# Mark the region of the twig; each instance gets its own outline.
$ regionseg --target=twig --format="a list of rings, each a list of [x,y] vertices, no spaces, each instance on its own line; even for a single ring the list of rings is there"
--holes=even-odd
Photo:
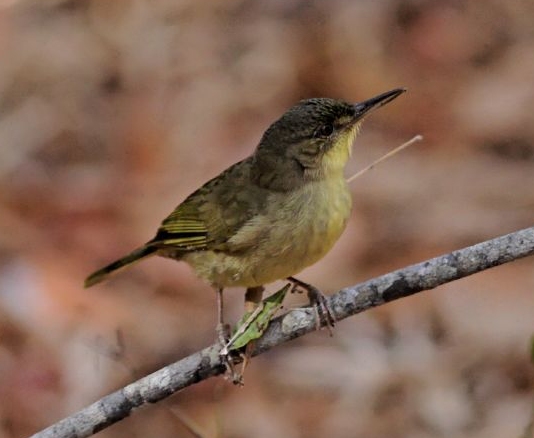
[[[406,148],[417,142],[421,141],[424,137],[421,135],[417,135],[413,137],[413,138],[397,147],[387,153],[379,158],[369,165],[357,172],[353,175],[347,179],[347,183],[349,183],[371,169],[378,164],[383,161],[391,157]]]
[[[354,286],[345,288],[329,297],[329,305],[337,321],[388,302],[420,292],[526,256],[534,254],[534,227],[532,227],[490,240],[395,271]],[[155,403],[186,387],[213,376],[224,373],[225,368],[218,353],[218,347],[213,345],[165,367],[101,399],[84,409],[35,434],[32,438],[77,438],[88,437],[123,419],[131,414],[133,410],[149,403]],[[273,320],[263,336],[257,341],[253,356],[262,353],[284,342],[299,337],[316,329],[315,315],[312,308],[304,308],[291,311]]]

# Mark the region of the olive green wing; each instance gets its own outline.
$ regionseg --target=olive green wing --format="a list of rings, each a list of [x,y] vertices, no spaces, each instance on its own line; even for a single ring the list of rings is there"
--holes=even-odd
[[[172,247],[179,250],[189,251],[206,249],[211,239],[207,225],[199,213],[197,205],[193,202],[186,200],[175,209],[162,223],[158,231],[156,237],[149,243],[155,246],[162,247]]]
[[[232,166],[218,176],[208,182],[192,194],[169,215],[162,223],[156,237],[147,245],[187,252],[202,250],[212,250],[229,251],[240,250],[255,243],[252,235],[250,241],[240,242],[238,246],[232,244],[231,239],[256,215],[261,212],[265,197],[263,193],[258,193],[259,188],[250,182],[250,160],[244,160]]]

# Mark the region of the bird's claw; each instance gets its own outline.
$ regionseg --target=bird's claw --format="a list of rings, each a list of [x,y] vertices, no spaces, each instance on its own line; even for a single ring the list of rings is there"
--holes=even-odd
[[[310,305],[312,305],[315,311],[316,324],[316,328],[319,329],[324,326],[328,329],[330,336],[334,335],[332,329],[335,327],[336,320],[332,311],[329,305],[327,297],[316,287],[307,283],[301,281],[293,277],[289,277],[288,279],[292,284],[291,292],[300,292],[305,291],[309,299]]]
[[[242,356],[242,353],[230,352],[225,344],[223,344],[219,353],[220,359],[226,370],[224,374],[225,379],[229,380],[234,384],[240,386],[244,386],[244,377],[243,379],[244,366],[241,367],[241,370],[237,370],[235,364],[238,358],[235,356]],[[244,364],[246,360],[242,358]]]
[[[316,324],[318,328],[325,326],[329,332],[330,336],[334,335],[333,334],[333,329],[335,325],[336,320],[330,307],[326,296],[318,289],[312,286],[307,292],[309,298],[310,304],[314,306],[316,318]]]

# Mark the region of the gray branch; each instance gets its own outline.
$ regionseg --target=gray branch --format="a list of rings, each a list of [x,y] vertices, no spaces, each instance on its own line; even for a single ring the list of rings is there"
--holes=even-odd
[[[511,261],[534,254],[534,227],[532,227],[490,240],[395,271],[354,286],[345,288],[329,297],[329,305],[338,321],[379,305],[426,290],[432,289],[438,286]],[[224,373],[225,369],[218,355],[218,346],[213,345],[167,366],[106,396],[84,409],[35,434],[32,438],[77,438],[88,437],[123,419],[131,414],[133,410],[149,403],[155,403],[186,387],[213,376]],[[256,343],[254,355],[262,353],[284,342],[299,337],[316,329],[315,315],[311,307],[291,311],[273,320],[264,335]]]

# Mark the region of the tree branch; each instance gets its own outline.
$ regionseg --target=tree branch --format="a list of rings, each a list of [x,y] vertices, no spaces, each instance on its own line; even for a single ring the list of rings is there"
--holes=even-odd
[[[395,271],[354,286],[343,289],[329,297],[329,305],[336,319],[340,320],[385,303],[423,291],[434,288],[442,284],[524,257],[534,254],[534,227],[532,227],[490,240]],[[35,434],[32,438],[78,438],[87,437],[127,417],[134,409],[149,403],[154,403],[186,387],[215,375],[224,373],[225,369],[219,357],[217,345],[213,345],[165,367],[101,399],[84,409]],[[254,355],[262,353],[284,342],[299,337],[316,329],[315,315],[311,307],[291,311],[273,320],[264,335],[256,343]]]

